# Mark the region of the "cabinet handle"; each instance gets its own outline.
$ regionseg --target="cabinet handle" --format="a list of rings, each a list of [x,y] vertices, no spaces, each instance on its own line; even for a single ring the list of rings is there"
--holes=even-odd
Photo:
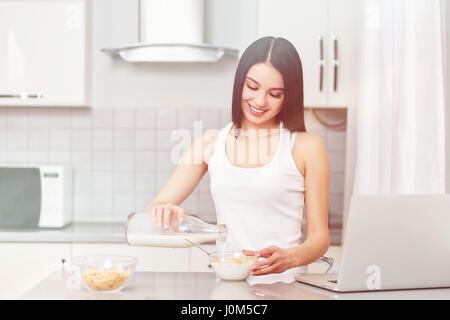
[[[323,85],[324,67],[325,62],[324,59],[324,52],[323,39],[323,35],[319,36],[319,56],[320,54],[319,63],[319,91],[322,92],[323,90]]]
[[[26,99],[41,99],[44,97],[43,94],[34,94],[22,93],[19,93],[15,94],[0,94],[0,98],[9,98]]]
[[[334,84],[333,86],[334,92],[337,92],[338,82],[338,69],[339,65],[338,46],[338,40],[336,36],[333,36],[334,57],[333,65],[334,67]]]

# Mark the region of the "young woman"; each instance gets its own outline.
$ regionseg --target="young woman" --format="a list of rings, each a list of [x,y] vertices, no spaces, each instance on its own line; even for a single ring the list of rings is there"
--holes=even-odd
[[[194,190],[205,173],[209,171],[211,192],[217,213],[217,222],[228,226],[228,238],[225,244],[225,250],[242,250],[247,255],[262,257],[255,266],[252,275],[262,275],[305,271],[305,267],[323,255],[329,247],[328,214],[329,184],[329,166],[326,148],[320,137],[306,132],[304,123],[303,80],[301,60],[294,46],[284,38],[264,37],[251,44],[243,54],[237,68],[233,90],[232,109],[232,121],[220,130],[209,130],[196,140],[185,154],[173,174],[154,199],[144,210],[152,214],[154,219],[162,228],[167,227],[173,213],[182,221],[185,211],[180,205]],[[304,208],[306,215],[307,234],[305,242],[301,243],[301,225]]]

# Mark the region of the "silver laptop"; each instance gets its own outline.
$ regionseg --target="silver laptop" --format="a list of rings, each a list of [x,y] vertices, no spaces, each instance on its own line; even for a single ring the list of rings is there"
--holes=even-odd
[[[340,266],[338,274],[296,274],[296,281],[337,292],[350,292],[450,287],[450,195],[363,195],[355,196],[351,199],[349,214]]]

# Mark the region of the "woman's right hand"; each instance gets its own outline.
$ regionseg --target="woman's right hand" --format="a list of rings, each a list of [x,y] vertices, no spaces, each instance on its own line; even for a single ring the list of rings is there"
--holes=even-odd
[[[172,204],[168,203],[166,204],[156,205],[151,208],[150,211],[153,221],[162,229],[167,229],[172,226],[170,225],[172,218],[175,215],[179,223],[182,223],[185,215],[185,209],[177,205]]]

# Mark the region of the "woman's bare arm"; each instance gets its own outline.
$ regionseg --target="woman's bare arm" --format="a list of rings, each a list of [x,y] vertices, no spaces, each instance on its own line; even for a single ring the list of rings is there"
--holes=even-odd
[[[296,247],[297,259],[296,265],[300,266],[309,264],[315,261],[328,251],[330,240],[328,226],[329,204],[329,162],[325,144],[319,136],[308,134],[308,136],[301,145],[302,149],[305,167],[305,208],[306,216],[307,236],[305,241],[300,246]]]
[[[183,208],[178,205],[185,200],[195,189],[207,170],[208,166],[205,161],[207,156],[206,152],[214,145],[217,130],[209,130],[200,137],[195,140],[190,147],[184,154],[178,165],[173,173],[153,200],[144,208],[143,212],[152,213],[154,218],[161,226],[162,222],[166,228],[170,220],[170,215],[173,213],[177,214],[178,218],[182,219],[185,213]]]

